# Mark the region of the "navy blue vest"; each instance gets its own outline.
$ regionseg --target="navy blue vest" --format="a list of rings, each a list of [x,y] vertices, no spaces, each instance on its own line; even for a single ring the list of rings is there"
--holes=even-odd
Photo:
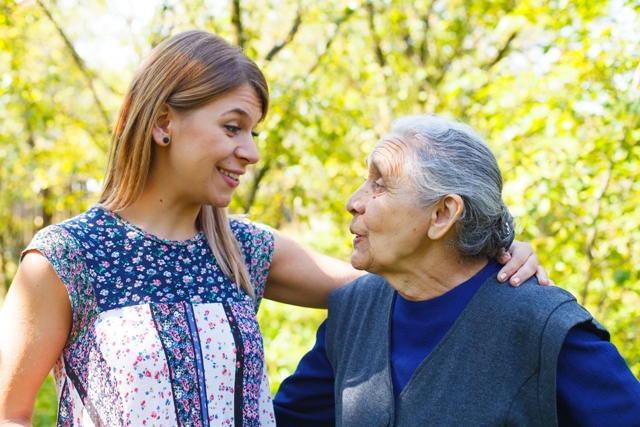
[[[396,401],[393,396],[390,362],[390,327],[395,292],[381,276],[367,275],[331,293],[326,338],[326,352],[335,374],[336,426],[353,427],[391,426],[408,427],[443,426],[557,426],[556,401],[556,369],[559,352],[568,331],[576,324],[587,322],[599,335],[608,340],[609,335],[575,299],[571,294],[559,288],[539,286],[534,278],[515,288],[492,277],[484,283],[440,343],[420,365]]]

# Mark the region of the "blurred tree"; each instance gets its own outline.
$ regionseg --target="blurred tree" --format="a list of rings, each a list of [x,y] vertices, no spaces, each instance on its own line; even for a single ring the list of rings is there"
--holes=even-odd
[[[103,170],[110,123],[136,63],[167,35],[191,28],[209,29],[236,43],[261,66],[271,86],[272,107],[257,140],[263,157],[234,197],[230,210],[282,229],[317,250],[346,259],[350,251],[345,200],[364,178],[364,157],[398,114],[433,112],[460,119],[485,133],[498,157],[506,179],[505,198],[520,221],[521,239],[531,242],[556,283],[569,290],[605,324],[636,375],[640,377],[640,284],[639,150],[640,88],[640,1],[616,0],[591,2],[490,0],[267,0],[161,0],[145,2],[145,12],[152,3],[156,10],[145,16],[114,1],[35,0],[2,0],[0,8],[0,283],[8,287],[22,249],[38,228],[78,213],[95,200]],[[272,385],[275,389],[313,342],[314,329],[325,313],[265,302],[260,313]],[[116,41],[115,50],[106,50],[107,36]]]

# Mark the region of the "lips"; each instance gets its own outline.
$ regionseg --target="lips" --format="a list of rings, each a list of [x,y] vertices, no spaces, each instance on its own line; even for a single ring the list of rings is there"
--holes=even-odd
[[[237,181],[239,180],[239,176],[243,173],[239,172],[237,173],[228,170],[217,167],[217,170],[222,174],[230,178],[235,181]]]
[[[354,235],[353,241],[353,245],[357,244],[359,242],[363,239],[363,236],[354,231],[351,227],[350,229],[350,233]]]
[[[240,180],[239,182],[240,175],[244,174],[244,171],[238,170],[229,170],[218,167],[216,169],[220,174],[221,178],[233,189],[239,186]]]

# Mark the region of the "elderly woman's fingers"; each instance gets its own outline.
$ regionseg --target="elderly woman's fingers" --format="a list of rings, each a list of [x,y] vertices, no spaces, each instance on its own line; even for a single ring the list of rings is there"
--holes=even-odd
[[[546,271],[541,265],[538,265],[537,270],[535,275],[540,285],[546,286],[550,285],[551,280],[550,280]]]
[[[500,271],[498,275],[498,280],[504,282],[511,277],[511,284],[516,286],[534,275],[539,263],[530,244],[518,241],[514,241],[509,250],[504,253],[502,257],[497,258],[498,262],[502,263],[506,263]]]

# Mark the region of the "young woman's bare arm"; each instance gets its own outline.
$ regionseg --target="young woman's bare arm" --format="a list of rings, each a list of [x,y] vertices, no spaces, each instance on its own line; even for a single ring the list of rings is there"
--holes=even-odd
[[[315,252],[300,245],[278,231],[274,231],[275,239],[274,252],[267,280],[264,297],[269,299],[294,305],[317,308],[327,308],[329,293],[333,290],[367,273],[354,269],[350,264]],[[535,274],[541,284],[545,285],[549,283],[545,269],[539,266],[538,258],[529,244],[515,241],[510,250],[503,255],[498,261],[506,265],[499,273],[505,273],[505,277],[502,281],[510,279],[512,285],[516,286],[522,283]]]
[[[6,297],[0,315],[0,426],[30,426],[38,390],[61,353],[69,335],[72,322],[71,304],[65,287],[45,257],[34,250],[25,255]]]
[[[265,298],[294,305],[317,308],[327,308],[328,304],[329,292],[367,273],[355,269],[348,263],[315,252],[300,245],[274,229],[275,240],[274,251],[265,289]]]

